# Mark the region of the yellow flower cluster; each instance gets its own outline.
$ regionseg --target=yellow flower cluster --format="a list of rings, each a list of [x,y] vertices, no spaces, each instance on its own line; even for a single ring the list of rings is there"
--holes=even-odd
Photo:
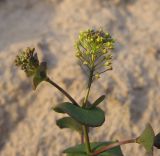
[[[107,70],[111,70],[112,68],[112,64],[111,62],[112,56],[110,52],[114,49],[114,45],[115,41],[114,40],[109,33],[105,33],[103,30],[99,30],[87,29],[89,30],[80,32],[79,37],[75,44],[76,52],[76,58],[77,56],[79,60],[91,70],[94,70],[95,72],[96,77],[99,77],[99,75]],[[104,69],[105,67],[105,71]],[[101,71],[102,70],[104,71]]]
[[[28,77],[29,77],[35,74],[36,71],[39,66],[39,61],[37,55],[34,51],[35,51],[35,48],[28,48],[25,50],[20,52],[16,57],[15,62],[16,66],[17,66],[21,67],[22,71],[23,69],[24,71]]]

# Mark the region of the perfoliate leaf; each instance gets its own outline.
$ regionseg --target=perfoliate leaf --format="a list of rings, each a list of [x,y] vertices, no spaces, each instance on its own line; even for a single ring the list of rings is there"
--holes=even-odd
[[[150,124],[147,124],[146,128],[145,129],[142,133],[136,140],[137,143],[142,145],[143,147],[144,145],[144,149],[145,148],[147,152],[151,153],[153,149],[154,141],[154,139],[155,135],[153,130]]]
[[[77,145],[73,147],[67,148],[69,149],[64,150],[64,153],[68,154],[66,155],[69,156],[88,156],[86,152],[85,145],[86,144],[79,144],[81,145]],[[99,156],[123,156],[123,154],[121,150],[120,146],[116,147],[115,147],[98,155]],[[96,142],[89,144],[91,145],[91,149],[93,152],[101,148],[110,144],[115,143],[114,141],[109,141],[111,142]]]
[[[82,108],[78,106],[74,105],[73,104],[68,102],[63,102],[65,103],[60,104],[53,108],[54,110],[55,111],[59,113],[66,113],[75,120],[80,123],[89,127],[96,127],[100,126],[104,123],[105,119],[105,115],[103,111],[99,108],[95,107],[92,109]]]
[[[158,133],[155,137],[154,142],[154,146],[158,148],[159,150],[160,148],[160,133]]]
[[[36,74],[33,78],[33,89],[35,90],[39,84],[43,81],[43,79],[37,75]]]
[[[103,95],[99,97],[92,105],[92,107],[96,107],[98,105],[105,99],[105,95]]]
[[[42,62],[38,68],[37,69],[33,78],[33,89],[36,89],[39,84],[47,78],[46,73],[47,67],[46,62]]]
[[[82,132],[82,128],[81,124],[76,121],[70,117],[65,117],[63,118],[62,118],[56,121],[56,125],[57,124],[59,128],[69,128],[73,130],[75,130],[80,133]]]

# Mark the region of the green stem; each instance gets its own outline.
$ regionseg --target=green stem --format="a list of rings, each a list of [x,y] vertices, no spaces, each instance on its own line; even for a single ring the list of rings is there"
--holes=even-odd
[[[86,149],[87,154],[89,155],[91,152],[90,142],[88,132],[88,127],[84,125],[83,128],[84,137],[85,141]]]
[[[78,106],[78,103],[70,96],[72,95],[70,95],[62,88],[57,84],[51,80],[51,79],[47,77],[46,80],[48,82],[55,87],[67,97],[74,105]]]
[[[89,78],[88,85],[85,98],[84,99],[82,106],[84,108],[86,106],[89,95],[91,87],[93,74],[94,70],[90,70],[90,74]]]
[[[109,145],[103,147],[96,151],[91,154],[91,156],[97,156],[102,153],[116,147],[122,145],[130,143],[136,143],[136,139],[129,139],[131,140],[126,140],[113,143]]]
[[[91,152],[90,142],[88,132],[88,127],[84,125],[83,128],[83,130],[85,142],[87,154],[89,155]],[[92,82],[92,80],[94,69],[92,69],[91,71],[90,69],[90,74],[88,84],[86,95],[83,102],[82,107],[83,108],[87,107],[86,106],[89,95]]]

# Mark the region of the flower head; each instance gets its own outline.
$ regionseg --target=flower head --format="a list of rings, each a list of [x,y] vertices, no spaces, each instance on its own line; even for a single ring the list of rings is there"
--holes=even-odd
[[[16,66],[21,67],[22,71],[23,69],[24,71],[28,77],[32,76],[34,75],[36,71],[39,66],[39,61],[36,53],[35,52],[35,48],[27,48],[27,49],[20,52],[16,57],[15,62]]]
[[[111,70],[112,68],[112,64],[111,62],[112,56],[110,52],[114,49],[114,41],[110,34],[109,33],[105,33],[103,30],[99,30],[87,29],[89,30],[80,32],[79,37],[75,44],[76,52],[76,58],[77,56],[79,60],[91,70],[91,69],[95,71],[95,75],[99,75],[103,72],[107,70]]]
[[[47,78],[47,73],[46,75],[47,67],[47,63],[45,62],[41,62],[40,64],[37,56],[37,53],[35,53],[35,48],[27,48],[27,49],[22,51],[16,56],[15,63],[16,66],[21,67],[22,71],[23,69],[24,71],[28,77],[32,77],[33,87],[35,90],[37,87],[41,82],[46,80]]]

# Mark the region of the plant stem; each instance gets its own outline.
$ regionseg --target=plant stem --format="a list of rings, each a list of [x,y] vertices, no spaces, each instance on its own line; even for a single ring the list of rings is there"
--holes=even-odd
[[[74,105],[78,106],[78,103],[70,96],[72,95],[70,95],[62,88],[57,84],[51,80],[51,79],[47,77],[46,80],[46,81],[55,87],[67,97]]]
[[[81,136],[81,144],[84,144],[84,136],[83,131],[82,129]],[[83,128],[83,127],[82,126],[82,128]]]
[[[83,128],[84,137],[85,141],[86,149],[87,154],[89,155],[91,152],[90,142],[88,132],[88,127],[84,125]]]
[[[136,139],[129,139],[131,140],[126,140],[113,143],[104,147],[103,147],[100,149],[92,153],[91,156],[98,156],[99,154],[104,152],[115,147],[126,144],[131,143],[136,143]]]
[[[86,95],[83,102],[82,107],[83,108],[87,107],[86,106],[89,95],[92,82],[92,79],[94,70],[92,70],[94,69],[90,70],[90,76],[89,77],[87,90]],[[86,150],[88,155],[91,153],[91,149],[90,144],[88,132],[88,127],[84,125],[83,128],[84,137],[86,146]]]
[[[93,72],[95,70],[90,70],[90,74],[88,84],[86,95],[83,102],[82,107],[84,108],[86,106],[89,95],[92,82]]]

